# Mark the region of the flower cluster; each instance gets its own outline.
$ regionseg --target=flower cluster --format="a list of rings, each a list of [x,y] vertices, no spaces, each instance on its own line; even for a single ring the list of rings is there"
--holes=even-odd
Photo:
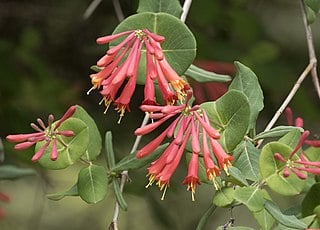
[[[146,52],[146,69],[144,95],[144,100],[141,104],[153,105],[157,104],[155,97],[155,81],[166,104],[174,104],[176,100],[182,100],[190,86],[173,70],[173,69],[166,60],[160,44],[166,39],[164,37],[153,33],[147,29],[139,30],[127,31],[112,35],[101,37],[97,39],[97,44],[106,44],[120,38],[125,37],[119,44],[109,49],[104,56],[97,61],[97,66],[102,69],[97,73],[89,75],[93,86],[87,93],[94,89],[101,89],[100,92],[103,98],[100,103],[104,103],[106,107],[105,114],[111,103],[114,103],[116,108],[120,115],[119,124],[126,110],[130,111],[129,104],[132,96],[135,90],[142,50],[144,48]]]
[[[52,147],[50,159],[54,161],[58,158],[57,141],[58,141],[64,145],[63,141],[58,137],[61,135],[67,137],[72,137],[74,134],[74,132],[70,130],[58,130],[62,123],[72,116],[76,110],[76,106],[71,106],[61,118],[58,122],[54,123],[54,117],[51,113],[48,117],[48,126],[46,127],[44,122],[39,118],[37,119],[38,125],[31,123],[31,126],[36,132],[28,134],[18,134],[8,135],[5,139],[11,142],[21,142],[16,144],[14,148],[16,150],[22,150],[26,149],[30,147],[38,142],[45,141],[45,144],[32,156],[32,161],[38,161],[44,153],[52,141]]]
[[[316,175],[320,175],[320,162],[309,161],[301,149],[303,144],[308,145],[314,147],[320,147],[320,140],[312,140],[306,139],[310,136],[310,131],[306,130],[302,134],[298,142],[298,143],[294,149],[290,154],[287,160],[279,153],[275,153],[274,156],[275,159],[284,163],[285,163],[285,167],[283,171],[283,176],[288,177],[291,171],[293,173],[301,179],[307,179],[307,172]],[[288,125],[293,125],[297,127],[303,127],[304,119],[298,116],[293,123],[293,113],[291,108],[287,107],[285,111],[285,115],[287,120]]]
[[[317,162],[309,161],[303,152],[303,151],[299,154],[298,159],[294,160],[294,156],[297,156],[298,151],[300,150],[303,144],[304,144],[310,133],[308,130],[307,130],[302,133],[298,143],[294,149],[290,154],[288,159],[287,160],[280,154],[282,153],[275,153],[274,156],[275,159],[280,161],[286,164],[284,169],[283,172],[283,176],[287,178],[290,174],[291,171],[293,173],[301,179],[306,179],[307,177],[307,173],[311,173],[315,175],[320,175],[320,162]]]
[[[139,158],[145,157],[154,151],[166,137],[173,139],[169,145],[158,159],[154,161],[148,169],[149,182],[147,187],[151,185],[155,182],[159,186],[160,190],[164,190],[162,198],[163,200],[167,187],[170,187],[170,179],[175,171],[185,150],[188,141],[191,139],[191,149],[192,153],[188,168],[188,172],[182,184],[188,185],[187,190],[191,191],[193,201],[196,188],[200,183],[198,178],[199,158],[200,153],[203,158],[208,180],[212,181],[217,190],[218,188],[215,178],[220,175],[220,171],[225,170],[228,174],[228,168],[231,164],[233,157],[227,154],[217,140],[220,138],[220,134],[211,126],[206,112],[197,105],[192,107],[188,105],[188,97],[186,103],[181,105],[168,105],[164,106],[150,105],[142,105],[141,109],[145,112],[149,113],[150,118],[156,121],[135,130],[135,135],[144,135],[149,133],[171,118],[176,117],[172,122],[161,134],[138,151],[136,156]],[[214,163],[217,162],[218,166]]]

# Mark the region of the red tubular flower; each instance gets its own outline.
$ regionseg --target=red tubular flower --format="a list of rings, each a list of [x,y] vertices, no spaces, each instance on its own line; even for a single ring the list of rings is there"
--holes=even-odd
[[[15,145],[15,150],[22,150],[32,146],[37,142],[46,141],[44,145],[32,156],[32,161],[38,161],[41,157],[52,141],[53,143],[51,153],[51,160],[56,160],[58,156],[57,145],[57,141],[63,143],[59,136],[70,137],[74,135],[73,131],[69,130],[59,131],[58,129],[62,123],[72,116],[75,112],[77,106],[71,106],[61,118],[54,126],[53,123],[54,119],[53,115],[48,115],[48,126],[46,127],[44,123],[41,119],[37,119],[39,126],[33,123],[32,122],[31,127],[38,132],[27,134],[19,134],[9,135],[5,138],[10,142],[22,142]]]
[[[156,181],[161,190],[166,190],[169,185],[170,179],[179,163],[187,142],[191,139],[192,157],[188,167],[188,173],[183,183],[188,185],[188,190],[192,192],[192,200],[194,200],[196,186],[200,184],[198,177],[199,154],[203,153],[204,161],[208,179],[212,181],[216,189],[220,188],[215,181],[215,177],[219,176],[222,169],[226,171],[231,164],[233,157],[227,154],[216,140],[221,135],[211,126],[205,111],[201,109],[198,105],[191,107],[188,104],[190,97],[187,97],[185,104],[176,106],[172,105],[161,106],[153,105],[142,105],[141,108],[144,112],[149,112],[151,116],[155,121],[135,131],[135,135],[145,135],[153,131],[170,118],[176,116],[171,123],[160,135],[143,147],[137,153],[137,157],[141,158],[148,155],[156,149],[166,137],[173,139],[170,144],[159,158],[152,163],[148,170],[149,182],[147,188]],[[216,166],[210,152],[211,151],[220,168]],[[201,147],[199,138],[202,136],[202,145]],[[210,142],[210,149],[207,138]]]
[[[119,44],[109,49],[104,56],[97,61],[97,65],[101,68],[100,72],[90,75],[91,80],[93,87],[86,93],[88,94],[94,89],[99,89],[103,98],[100,105],[103,101],[106,107],[105,114],[111,103],[114,103],[120,115],[119,123],[124,114],[125,110],[129,110],[129,104],[132,96],[135,90],[135,86],[140,62],[141,50],[145,46],[146,54],[146,76],[144,92],[144,99],[142,104],[149,105],[156,105],[155,92],[155,82],[156,80],[165,103],[171,105],[175,104],[176,100],[183,101],[187,91],[190,87],[173,69],[166,60],[160,44],[165,40],[163,36],[155,34],[146,29],[142,30],[132,30],[113,35],[102,37],[97,39],[97,44],[105,44],[120,38],[124,39]],[[126,84],[126,79],[128,79]],[[120,96],[116,98],[119,94]]]
[[[196,200],[195,199],[194,197],[197,184],[198,185],[200,185],[200,182],[198,176],[198,171],[199,165],[198,154],[196,153],[192,153],[192,155],[191,159],[189,163],[188,170],[188,174],[184,181],[183,180],[183,184],[187,184],[188,185],[187,190],[191,191],[192,197],[192,201]]]

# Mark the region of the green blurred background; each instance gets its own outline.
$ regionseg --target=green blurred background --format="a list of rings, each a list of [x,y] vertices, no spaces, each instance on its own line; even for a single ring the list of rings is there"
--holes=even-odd
[[[91,0],[46,1],[28,0],[0,0],[0,138],[12,133],[30,133],[29,124],[39,117],[44,119],[52,112],[58,119],[71,104],[80,104],[94,117],[102,134],[112,129],[118,160],[129,153],[134,139],[133,132],[141,122],[143,115],[137,108],[141,99],[142,88],[138,87],[131,106],[132,112],[127,114],[120,125],[116,125],[117,115],[112,109],[104,116],[104,107],[97,105],[101,98],[96,91],[87,97],[86,92],[91,86],[89,77],[91,67],[105,51],[106,47],[95,45],[95,38],[112,33],[118,22],[111,0],[104,0],[88,19],[84,20],[83,15]],[[229,63],[238,60],[251,68],[257,74],[265,94],[265,108],[259,119],[260,132],[284,99],[300,74],[308,63],[308,58],[304,30],[298,0],[202,0],[193,2],[186,23],[194,33],[198,44],[197,60],[205,60],[214,65],[218,62]],[[6,157],[5,164],[13,164],[23,167],[33,167],[38,172],[37,176],[24,178],[13,181],[0,181],[0,191],[10,194],[12,200],[10,204],[0,204],[6,210],[7,216],[4,220],[0,220],[0,229],[20,230],[43,229],[49,230],[106,229],[112,218],[114,203],[112,190],[107,199],[95,205],[87,205],[76,197],[66,198],[57,202],[48,200],[44,194],[66,190],[76,182],[77,178],[76,174],[82,165],[75,165],[65,170],[57,171],[45,171],[30,162],[30,152],[14,152],[11,145],[4,141]],[[182,164],[172,181],[172,187],[168,190],[165,201],[160,200],[161,194],[155,186],[145,189],[147,181],[145,168],[130,173],[131,181],[125,186],[125,195],[130,209],[120,215],[120,229],[194,229],[198,221],[209,205],[212,199],[213,187],[205,185],[199,187],[196,196],[196,202],[191,201],[190,194],[181,183],[186,173],[186,167]],[[310,79],[306,79],[302,86],[290,105],[296,114],[305,118],[305,127],[310,129],[315,133],[319,133],[319,102]],[[230,217],[230,210],[217,209],[206,228],[213,229],[227,222]],[[233,213],[236,225],[256,226],[245,208],[234,208]],[[139,1],[120,0],[125,17],[134,14]],[[317,20],[313,27],[316,49],[319,53],[319,24]],[[278,199],[286,206],[290,205],[291,199],[285,201]],[[102,156],[99,163],[104,164]]]

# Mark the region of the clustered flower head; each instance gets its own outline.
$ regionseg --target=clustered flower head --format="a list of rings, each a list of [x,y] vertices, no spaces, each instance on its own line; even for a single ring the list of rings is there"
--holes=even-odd
[[[146,62],[146,69],[144,95],[144,100],[141,104],[152,105],[156,105],[155,90],[155,83],[157,83],[162,96],[166,104],[173,104],[178,100],[183,100],[187,90],[189,89],[189,85],[176,73],[166,60],[160,44],[166,39],[162,36],[158,35],[151,32],[147,29],[127,31],[112,35],[101,37],[97,39],[97,44],[106,44],[119,38],[124,37],[122,41],[117,45],[109,49],[104,56],[97,61],[97,66],[102,69],[98,72],[90,75],[91,81],[93,86],[88,92],[94,89],[100,89],[100,93],[104,99],[99,103],[104,103],[106,107],[105,114],[111,104],[114,102],[116,109],[120,113],[119,124],[126,110],[130,111],[129,104],[132,96],[135,90],[140,61],[141,57],[142,49],[145,48]]]
[[[311,133],[307,130],[302,133],[298,143],[294,149],[290,154],[287,160],[280,154],[282,153],[275,153],[274,156],[275,159],[285,163],[285,167],[283,170],[283,176],[287,178],[290,174],[291,171],[293,173],[301,179],[306,179],[307,177],[307,173],[310,173],[316,175],[320,175],[320,162],[317,162],[309,161],[305,155],[302,150],[300,153],[297,151],[301,150],[302,145],[303,145],[310,134]],[[298,159],[293,159],[297,157],[298,155]]]
[[[301,135],[297,145],[289,155],[288,159],[286,159],[279,153],[274,153],[274,158],[279,161],[285,163],[285,167],[282,173],[284,177],[288,177],[291,172],[301,179],[306,179],[309,173],[316,175],[320,175],[320,162],[316,162],[308,160],[304,153],[302,149],[303,144],[308,145],[314,147],[320,147],[320,140],[311,140],[307,139],[310,135],[310,131],[305,130]],[[303,118],[299,117],[296,118],[293,124],[293,113],[290,107],[286,107],[285,113],[288,125],[292,125],[303,128],[303,124],[304,122]]]
[[[61,144],[65,145],[63,141],[58,136],[72,137],[74,134],[74,132],[70,130],[58,130],[62,123],[72,116],[76,110],[76,106],[71,106],[61,118],[57,123],[54,123],[54,117],[51,113],[48,117],[48,125],[46,126],[44,122],[39,118],[37,119],[38,125],[31,123],[31,126],[36,132],[28,134],[18,134],[8,135],[5,139],[11,142],[21,142],[14,146],[14,150],[22,150],[26,149],[39,142],[45,141],[45,143],[33,156],[31,160],[35,162],[39,160],[52,141],[52,148],[50,157],[54,162],[58,157],[58,153],[57,144],[58,140]]]
[[[227,154],[217,140],[220,138],[219,132],[212,127],[205,111],[197,105],[192,107],[187,104],[191,96],[191,92],[183,105],[168,105],[164,106],[150,105],[141,105],[142,111],[149,113],[150,118],[155,121],[134,131],[136,135],[144,135],[150,133],[170,118],[177,116],[171,123],[161,134],[138,151],[136,155],[139,158],[147,156],[153,152],[162,142],[166,137],[173,139],[169,145],[158,159],[152,162],[148,170],[149,182],[146,187],[150,186],[155,182],[163,192],[162,200],[164,197],[165,193],[170,184],[170,180],[178,165],[185,150],[188,141],[191,140],[191,148],[192,152],[187,175],[182,183],[188,185],[187,190],[191,191],[193,201],[196,188],[200,183],[198,176],[199,160],[199,154],[203,157],[208,180],[212,181],[217,190],[219,188],[215,178],[220,175],[220,171],[223,170],[228,174],[228,167],[231,166],[232,156]]]

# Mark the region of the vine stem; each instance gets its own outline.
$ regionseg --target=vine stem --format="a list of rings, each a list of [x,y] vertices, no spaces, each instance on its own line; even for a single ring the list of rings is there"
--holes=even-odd
[[[317,59],[315,54],[315,50],[313,42],[313,37],[311,27],[312,26],[308,25],[307,18],[306,9],[305,5],[304,0],[300,0],[300,5],[302,16],[304,26],[305,30],[306,37],[308,49],[309,57],[309,63],[312,64],[313,64],[313,68],[311,69],[311,73],[313,84],[319,98],[320,100],[320,86],[318,77],[317,72]]]
[[[320,86],[318,77],[317,72],[317,59],[315,54],[315,50],[313,42],[313,37],[311,28],[307,21],[306,9],[305,5],[304,0],[300,0],[300,5],[303,22],[305,30],[307,44],[309,57],[309,63],[297,80],[290,92],[282,104],[266,127],[264,131],[267,131],[271,129],[274,125],[282,113],[288,105],[293,98],[299,88],[301,84],[308,75],[310,72],[311,74],[312,80],[316,91],[319,98],[320,100]],[[257,145],[257,149],[262,144],[263,140],[260,140]]]
[[[113,219],[112,222],[109,227],[110,230],[118,230],[118,223],[117,225],[120,208],[118,202],[116,202],[115,206]],[[128,170],[124,170],[126,171],[122,171],[120,181],[120,191],[123,192],[123,189],[126,182],[128,178]],[[142,137],[143,136],[137,136],[134,143],[132,148],[130,152],[130,154],[134,153],[137,149]],[[148,123],[149,119],[149,114],[145,112],[145,116],[142,122],[140,127],[142,128],[143,127]]]
[[[192,0],[185,0],[184,3],[183,7],[183,11],[180,18],[182,22],[185,22],[187,16],[190,8],[191,6]]]
[[[271,129],[278,119],[282,113],[288,105],[296,93],[299,88],[301,84],[308,75],[312,69],[313,69],[314,65],[313,63],[309,63],[309,64],[302,73],[299,77],[298,79],[291,90],[286,98],[271,120],[266,127],[264,131],[267,131]],[[257,148],[261,145],[263,140],[260,140],[258,143]]]

